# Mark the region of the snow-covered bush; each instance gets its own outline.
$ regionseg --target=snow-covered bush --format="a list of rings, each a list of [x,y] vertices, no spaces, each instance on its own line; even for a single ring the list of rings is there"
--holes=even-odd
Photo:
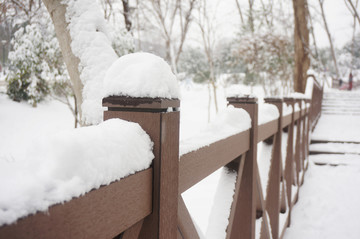
[[[112,38],[112,46],[118,56],[120,57],[127,54],[136,52],[135,51],[135,46],[133,37],[131,35],[126,29],[122,28],[114,28],[114,30]]]
[[[52,24],[46,24],[34,23],[21,28],[16,32],[12,41],[13,50],[9,54],[9,73],[6,79],[8,83],[7,95],[15,101],[27,101],[34,106],[43,99],[50,93],[54,86],[58,87],[61,86],[63,91],[69,94],[71,90],[67,84],[69,78],[62,57],[58,42],[55,36]]]
[[[206,57],[202,50],[198,48],[186,48],[180,56],[179,60],[178,67],[179,72],[184,72],[185,74],[185,78],[190,78],[195,82],[200,83],[205,82],[209,79],[210,75],[210,70],[206,60]]]
[[[293,59],[294,50],[292,40],[287,36],[274,32],[258,33],[246,32],[241,34],[239,38],[235,53],[246,65],[246,74],[245,83],[252,84],[261,84],[263,87],[266,94],[275,95],[281,93],[279,90],[287,91],[292,87],[292,77],[294,60]]]

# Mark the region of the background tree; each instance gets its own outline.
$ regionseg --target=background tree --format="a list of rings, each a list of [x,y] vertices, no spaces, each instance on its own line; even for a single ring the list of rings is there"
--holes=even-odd
[[[324,0],[318,0],[320,6],[322,19],[323,19],[324,27],[328,37],[331,51],[331,55],[333,60],[334,66],[336,73],[336,79],[339,79],[340,75],[336,58],[335,50],[333,45],[333,41],[331,35],[327,22],[324,10],[323,3],[324,5]]]
[[[193,19],[193,11],[198,0],[166,0],[162,1],[150,0],[145,1],[139,1],[139,5],[138,7],[142,17],[146,20],[147,24],[151,25],[147,30],[151,29],[158,35],[160,35],[163,41],[166,52],[165,59],[171,65],[174,72],[177,72],[177,65],[190,27]]]
[[[307,75],[307,71],[310,65],[309,52],[309,36],[308,21],[307,0],[293,0],[294,18],[295,23],[294,34],[295,63],[294,78],[294,88],[295,92],[300,92],[304,93],[305,91]]]
[[[199,27],[202,39],[203,48],[207,61],[209,72],[209,76],[208,80],[209,86],[209,109],[210,105],[211,97],[210,88],[212,88],[213,95],[214,99],[214,105],[217,114],[218,110],[217,93],[215,65],[215,57],[214,53],[216,41],[216,27],[214,23],[214,17],[209,16],[210,12],[208,8],[206,0],[202,0],[199,4],[197,11],[198,15],[197,22],[198,27]],[[210,114],[210,109],[208,113]],[[210,120],[210,115],[208,117]]]

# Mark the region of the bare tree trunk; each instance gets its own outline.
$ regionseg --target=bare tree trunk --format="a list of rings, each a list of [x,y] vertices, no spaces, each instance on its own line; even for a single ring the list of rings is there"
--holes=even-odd
[[[43,0],[43,4],[44,3],[52,19],[59,44],[65,61],[72,85],[77,102],[76,105],[79,112],[80,119],[80,123],[82,122],[81,115],[82,93],[83,85],[80,79],[80,73],[78,69],[79,64],[79,60],[73,53],[71,47],[71,42],[72,42],[68,28],[68,24],[65,17],[66,9],[67,6],[61,3],[63,0]]]
[[[140,9],[139,11],[140,4],[139,6],[139,0],[136,0],[136,13],[137,29],[138,45],[138,50],[142,51],[140,50],[142,50],[141,43],[140,31],[139,14]]]
[[[213,86],[214,98],[214,102],[216,113],[218,113],[217,95],[216,92],[216,82],[214,64],[214,57],[213,52],[215,41],[213,38],[215,34],[213,34],[215,30],[215,29],[211,24],[208,14],[207,6],[206,4],[206,0],[202,0],[199,10],[199,18],[198,25],[200,29],[202,36],[204,51],[206,55],[210,73],[209,80],[210,84]]]
[[[309,53],[309,31],[307,25],[307,0],[293,0],[294,15],[295,21],[294,37],[295,49],[295,59],[294,82],[294,91],[304,93],[305,91],[307,75],[307,71],[310,65],[310,60],[308,55]]]
[[[324,0],[318,0],[320,5],[322,16],[325,28],[329,41],[331,49],[331,52],[337,76],[337,78],[338,80],[340,76],[338,67],[336,57],[334,48],[331,36],[330,31],[328,27],[327,22],[324,11],[323,6]]]
[[[356,25],[356,17],[354,14],[353,25],[353,29],[352,44],[352,48],[351,53],[352,51],[352,59],[351,70],[352,72],[354,67],[355,51],[355,41]],[[355,8],[357,8],[358,4],[358,0],[356,0],[356,3]]]
[[[131,31],[132,23],[130,19],[130,11],[129,4],[128,0],[122,0],[123,6],[123,14],[124,18],[127,31],[129,32]]]
[[[248,20],[251,32],[254,32],[255,28],[254,30],[254,22],[253,13],[253,9],[254,1],[256,0],[248,0],[249,6],[249,13]]]

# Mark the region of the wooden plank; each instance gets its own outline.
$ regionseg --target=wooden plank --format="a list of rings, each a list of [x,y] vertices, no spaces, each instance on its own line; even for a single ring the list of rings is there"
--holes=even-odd
[[[227,138],[216,142],[210,145],[193,152],[191,152],[180,157],[179,172],[179,194],[185,191],[221,167],[225,165],[233,160],[238,157],[249,149],[249,145],[250,131],[248,130],[235,135],[231,136]]]
[[[270,235],[270,226],[266,213],[266,204],[265,200],[263,196],[263,192],[261,182],[260,176],[258,168],[257,169],[256,177],[257,195],[257,210],[262,212],[262,218],[263,218],[260,231],[260,239],[268,239],[272,238]],[[267,185],[263,186],[266,187],[266,186]]]
[[[276,119],[274,120],[269,122],[258,126],[259,130],[258,131],[258,142],[260,142],[270,137],[275,134],[278,130],[278,119]]]
[[[58,204],[50,207],[48,212],[40,212],[22,219],[18,220],[16,224],[4,226],[0,228],[0,238],[10,238],[14,239],[31,238],[37,239],[48,238],[60,239],[77,238],[113,238],[131,226],[151,213],[152,207],[152,170],[151,168],[122,179],[107,186],[103,186],[84,195],[63,204]]]
[[[165,110],[170,107],[172,108],[176,108],[180,107],[180,102],[179,100],[160,98],[141,98],[122,96],[112,96],[103,99],[102,103],[104,107],[110,107],[109,111],[113,110],[128,109],[140,109],[142,110],[147,109],[151,109],[152,111],[155,109],[165,109]]]
[[[160,177],[159,218],[159,238],[161,239],[176,238],[177,232],[178,197],[179,195],[178,191],[179,163],[179,136],[180,114],[177,110],[177,112],[173,112],[161,113],[161,150],[160,173]]]
[[[121,239],[137,239],[139,237],[140,231],[142,227],[144,220],[141,220],[125,231],[122,236]]]
[[[283,117],[282,127],[281,127],[282,129],[286,127],[290,124],[291,124],[292,116],[292,114],[290,114]]]
[[[294,113],[294,119],[295,121],[299,119],[301,114],[301,113],[302,112],[298,111]]]
[[[292,205],[291,203],[292,187],[294,175],[294,146],[293,148],[294,142],[294,126],[295,122],[294,117],[294,112],[290,115],[292,116],[290,125],[288,127],[288,137],[286,149],[286,156],[284,168],[285,168],[284,174],[284,178],[286,183],[286,192],[288,200],[289,219],[288,222],[290,226],[290,224]],[[290,104],[294,109],[294,100],[290,98],[285,99],[285,101],[288,105]]]
[[[231,234],[232,236],[232,230],[234,226],[235,228],[237,224],[240,217],[239,215],[236,215],[237,210],[235,209],[240,206],[238,204],[237,206],[240,191],[240,187],[243,173],[245,158],[245,154],[243,154],[239,159],[232,161],[239,161],[231,165],[228,166],[232,169],[234,169],[237,165],[237,176],[236,180],[235,189],[233,200],[231,207],[229,219],[229,223],[227,229],[227,234],[226,239],[230,238]]]
[[[283,135],[281,131],[275,135],[274,142],[272,152],[269,179],[268,185],[266,189],[267,190],[266,199],[266,209],[268,212],[270,220],[272,230],[271,231],[273,238],[278,238],[279,219],[280,203],[280,189],[281,167],[281,159],[282,155],[281,150],[282,150],[281,146],[282,140],[281,136]],[[264,187],[267,185],[263,185]]]
[[[200,238],[197,232],[191,217],[189,213],[181,195],[179,195],[178,206],[178,230],[181,236],[181,238],[186,239],[196,239]]]

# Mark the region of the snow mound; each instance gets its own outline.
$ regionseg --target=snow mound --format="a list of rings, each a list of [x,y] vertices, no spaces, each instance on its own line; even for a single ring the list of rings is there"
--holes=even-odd
[[[233,135],[235,135],[248,129],[251,127],[251,120],[249,114],[245,110],[228,106],[227,108],[220,112],[214,120],[208,124],[207,128],[190,138],[186,139],[180,141],[180,156],[190,152],[200,149],[220,140],[225,139]]]
[[[100,10],[101,9],[97,1],[89,0],[83,0],[79,1],[71,0],[64,0],[63,3],[68,5],[66,12],[66,19],[69,24],[68,27],[72,41],[71,46],[74,55],[78,57],[80,61],[79,65],[79,69],[81,81],[84,86],[82,93],[83,99],[82,106],[82,115],[85,122],[89,124],[96,124],[102,121],[102,104],[101,91],[105,74],[107,70],[118,57],[112,47],[111,42],[111,37],[104,18]]]
[[[118,119],[112,119],[95,126],[60,132],[46,139],[38,140],[29,151],[26,158],[12,159],[0,158],[0,225],[13,223],[20,218],[39,211],[45,211],[51,205],[68,201],[102,185],[107,185],[112,182],[149,167],[154,157],[152,151],[153,143],[143,129],[137,124]]]
[[[279,113],[278,109],[275,105],[266,103],[260,103],[258,107],[258,125],[261,125],[271,121],[279,118]]]
[[[133,97],[168,98],[180,98],[180,91],[176,77],[172,72],[170,67],[161,57],[148,53],[140,52],[126,55],[121,57],[111,65],[106,74],[104,81],[104,97],[115,95],[120,95]]]
[[[207,228],[206,237],[208,239],[213,239],[226,238],[226,232],[229,222],[229,218],[234,195],[235,191],[235,187],[237,175],[236,171],[232,171],[225,167],[223,167],[221,171],[220,178],[217,187],[213,205],[209,219],[209,224]]]
[[[293,111],[293,109],[292,105],[289,104],[288,106],[284,101],[283,106],[283,113],[282,111],[283,116],[286,116],[292,113]]]

